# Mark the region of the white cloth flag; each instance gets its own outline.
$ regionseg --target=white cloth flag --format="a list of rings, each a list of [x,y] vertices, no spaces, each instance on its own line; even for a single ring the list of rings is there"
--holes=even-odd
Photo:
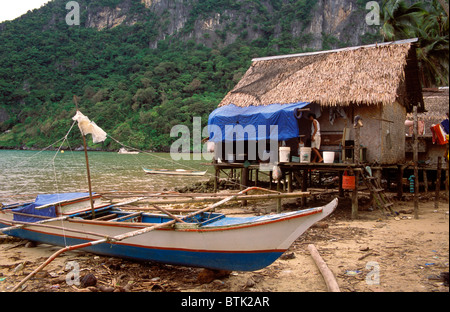
[[[89,120],[89,118],[85,116],[79,111],[77,111],[76,115],[72,118],[73,120],[78,122],[78,126],[80,130],[83,135],[91,134],[93,139],[93,143],[96,144],[96,143],[100,143],[106,140],[107,134],[107,133],[95,124],[95,122]]]

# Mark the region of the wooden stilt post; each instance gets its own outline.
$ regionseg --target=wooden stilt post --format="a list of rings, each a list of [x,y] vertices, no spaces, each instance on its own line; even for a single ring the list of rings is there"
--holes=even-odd
[[[302,192],[306,192],[308,187],[308,169],[304,169],[303,172],[302,182],[302,186],[301,188]],[[302,203],[302,207],[305,207],[306,205],[306,198],[302,198],[301,203]]]
[[[357,219],[358,217],[358,212],[359,208],[358,201],[358,193],[359,175],[360,174],[359,170],[355,170],[355,188],[352,192],[352,219]]]
[[[269,173],[269,181],[270,179],[269,184],[269,189],[272,189],[273,176],[273,172],[271,170]]]
[[[241,181],[241,187],[244,188],[248,187],[249,175],[249,169],[244,167],[242,170]],[[242,206],[246,207],[247,205],[247,200],[243,200],[242,202]]]
[[[427,170],[425,169],[423,169],[423,176],[424,186],[424,190],[425,194],[428,194],[428,183]]]
[[[439,202],[441,183],[441,157],[438,157],[437,164],[437,176],[436,180],[435,199],[435,209],[439,209]]]
[[[419,203],[418,199],[419,193],[419,182],[418,161],[418,127],[417,106],[416,104],[413,108],[414,119],[413,128],[413,134],[414,138],[413,145],[413,151],[414,173],[415,178],[414,185],[415,186],[414,193],[414,215],[415,219],[418,219],[419,217],[418,213],[419,209]]]
[[[446,162],[445,179],[445,184],[446,198],[448,202],[449,200],[449,159],[450,157],[446,156],[448,157],[444,157],[444,161],[446,158]],[[447,145],[447,150],[448,148],[448,143]]]
[[[288,173],[288,192],[291,193],[293,192],[292,179],[293,181],[292,176],[293,174],[291,169]]]
[[[339,197],[343,198],[345,196],[343,187],[342,182],[343,176],[343,172],[341,171],[339,171]]]
[[[397,184],[397,197],[400,199],[404,198],[403,197],[403,184],[404,166],[402,165],[398,165]]]
[[[239,179],[240,183],[239,181],[240,186],[240,190],[243,190],[244,189],[243,176],[243,168],[240,168],[240,174]]]
[[[217,167],[215,167],[214,185],[214,193],[217,193],[218,191],[218,186],[220,173],[220,169]]]
[[[278,198],[277,201],[277,213],[281,213],[282,209],[282,207],[281,198]],[[281,192],[281,179],[280,177],[277,181],[277,191],[280,192]]]
[[[354,150],[354,163],[358,165],[360,164],[360,127],[359,125],[355,125],[355,130],[354,145],[355,143]]]
[[[360,128],[362,125],[362,121],[360,117],[356,115],[354,122],[354,128],[355,132],[354,143],[355,144],[354,149],[354,161],[357,166],[361,165],[360,164]],[[358,192],[359,176],[360,172],[359,170],[355,170],[355,188],[352,193],[352,219],[357,219],[358,217],[359,204],[358,203]]]

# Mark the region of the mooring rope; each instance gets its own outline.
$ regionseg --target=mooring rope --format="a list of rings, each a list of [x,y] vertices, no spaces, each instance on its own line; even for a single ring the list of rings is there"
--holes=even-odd
[[[37,155],[48,149],[58,143],[62,141],[62,142],[59,147],[52,160],[52,161],[42,168],[38,170],[38,173],[47,169],[50,165],[54,164],[54,160],[59,151],[61,150],[62,146],[67,139],[68,136],[73,128],[75,124],[75,122],[74,122],[65,136],[38,152],[29,157],[25,160],[11,168],[9,169],[12,169],[24,164],[26,162],[28,162]],[[23,186],[12,195],[13,197],[16,196],[23,191],[23,189],[27,187],[30,182],[33,182],[29,179]]]
[[[45,148],[29,157],[25,160],[14,166],[13,168],[15,168],[29,161],[41,153],[58,143],[61,142],[55,154],[52,159],[51,163],[50,161],[46,166],[37,171],[40,172],[47,169],[51,165],[53,166],[53,170],[55,185],[57,192],[55,193],[59,194],[58,180],[57,177],[55,162],[56,157],[61,150],[64,143],[69,141],[67,140],[68,136],[76,123],[76,121],[73,122],[73,123],[66,134],[60,139],[46,147]],[[28,180],[20,189],[16,191],[12,197],[15,197],[25,189],[31,181],[32,180]],[[63,230],[64,242],[65,240],[65,245],[67,245],[65,232]]]
[[[53,170],[54,176],[55,181],[56,193],[58,197],[58,201],[60,200],[59,196],[60,196],[58,184],[57,173],[56,171],[55,160],[57,156],[60,152],[64,143],[67,141],[68,143],[68,136],[77,122],[75,120],[72,125],[64,137],[64,138],[52,159]],[[61,220],[61,224],[65,247],[67,247],[66,235],[65,230],[63,224],[63,220]],[[56,205],[55,207],[55,211],[57,209]]]

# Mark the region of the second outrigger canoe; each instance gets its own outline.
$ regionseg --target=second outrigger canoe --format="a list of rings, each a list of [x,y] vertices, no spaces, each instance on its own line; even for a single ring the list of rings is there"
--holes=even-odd
[[[336,209],[338,202],[337,198],[325,206],[271,215],[244,217],[229,217],[219,213],[201,211],[185,216],[175,216],[180,222],[174,220],[174,215],[125,211],[114,205],[97,206],[92,212],[87,194],[65,194],[39,195],[35,202],[3,206],[0,210],[0,232],[23,239],[59,246],[86,244],[83,250],[101,255],[186,266],[225,270],[248,271],[258,270],[268,266],[281,256],[299,236],[315,223],[329,216]],[[130,233],[140,233],[135,236],[127,235]],[[65,198],[58,202],[54,198]],[[77,205],[75,210],[71,204]]]
[[[200,171],[190,170],[178,169],[174,170],[164,169],[151,169],[143,168],[144,171],[148,174],[172,175],[185,176],[203,176],[205,175],[207,171]]]

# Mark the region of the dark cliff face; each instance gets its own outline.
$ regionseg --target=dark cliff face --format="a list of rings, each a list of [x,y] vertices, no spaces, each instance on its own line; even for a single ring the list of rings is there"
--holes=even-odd
[[[316,50],[363,44],[366,36],[373,37],[378,31],[379,27],[367,25],[365,18],[369,11],[365,9],[365,1],[351,0],[311,0],[255,1],[235,0],[223,1],[177,0],[121,0],[116,5],[87,7],[88,12],[85,26],[103,30],[122,25],[130,26],[142,21],[155,20],[156,35],[149,39],[149,48],[157,48],[158,41],[170,38],[185,40],[192,40],[210,47],[217,47],[221,48],[240,40],[251,42],[263,38],[270,37],[275,45],[287,37],[295,42],[300,48]],[[132,9],[136,2],[140,5],[139,9]]]

